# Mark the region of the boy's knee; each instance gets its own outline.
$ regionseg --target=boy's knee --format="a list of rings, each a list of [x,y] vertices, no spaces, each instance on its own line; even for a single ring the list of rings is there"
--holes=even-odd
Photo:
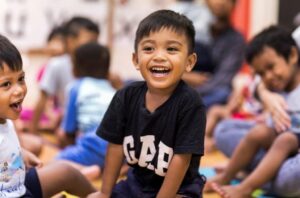
[[[261,125],[258,125],[251,129],[251,131],[246,135],[245,140],[248,141],[249,141],[257,143],[262,142],[268,140],[269,140],[272,135],[272,130],[269,128],[265,126]]]
[[[298,148],[298,141],[297,137],[294,133],[290,132],[284,132],[278,136],[275,140],[273,144],[274,147],[278,147],[279,149],[286,148],[290,147],[295,149]]]

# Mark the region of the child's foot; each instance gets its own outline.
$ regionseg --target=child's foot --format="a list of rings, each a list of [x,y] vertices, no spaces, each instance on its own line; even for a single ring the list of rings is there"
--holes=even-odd
[[[251,198],[251,192],[246,192],[245,189],[241,189],[243,188],[239,185],[231,186],[220,186],[220,185],[216,183],[212,183],[211,186],[213,190],[217,193],[223,198]]]
[[[229,184],[230,180],[226,179],[225,175],[222,172],[221,174],[217,174],[217,175],[208,180],[207,181],[204,187],[203,192],[212,192],[215,190],[212,188],[212,184],[215,183],[221,185]]]

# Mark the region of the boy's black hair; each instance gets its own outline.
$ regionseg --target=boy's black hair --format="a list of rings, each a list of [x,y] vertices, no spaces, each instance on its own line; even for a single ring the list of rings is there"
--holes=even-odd
[[[0,68],[2,71],[5,63],[12,71],[18,71],[22,69],[22,59],[20,53],[16,47],[5,37],[1,35],[0,36]]]
[[[146,36],[150,36],[150,33],[159,31],[163,28],[168,28],[175,31],[175,32],[184,34],[186,37],[188,41],[188,48],[189,54],[193,53],[193,51],[195,44],[195,30],[192,22],[185,16],[170,10],[159,10],[149,15],[140,22],[138,28],[136,32],[134,46],[135,51],[137,51],[137,47],[139,42]]]
[[[253,59],[263,51],[265,47],[269,47],[276,51],[277,54],[281,56],[287,61],[288,61],[291,53],[292,48],[294,47],[298,50],[295,40],[292,37],[291,33],[285,29],[279,26],[270,26],[255,36],[250,42],[246,50],[246,60],[250,65],[253,60]]]
[[[86,77],[103,78],[107,78],[108,76],[110,61],[110,54],[108,48],[99,44],[96,42],[91,42],[84,44],[79,47],[75,50],[74,59],[74,73],[76,77]]]
[[[84,17],[77,16],[72,18],[69,21],[64,24],[65,28],[65,32],[66,36],[73,36],[77,37],[81,28],[85,29],[95,33],[98,34],[100,33],[100,29],[98,25],[96,23],[89,19]]]
[[[47,39],[47,42],[51,41],[54,37],[59,36],[60,36],[64,37],[66,33],[66,29],[64,25],[59,25],[61,26],[57,26],[53,27],[53,28],[50,32]]]

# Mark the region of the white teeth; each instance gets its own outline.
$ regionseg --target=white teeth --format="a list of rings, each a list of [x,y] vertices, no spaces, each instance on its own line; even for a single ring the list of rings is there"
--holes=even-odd
[[[169,71],[169,68],[161,67],[152,67],[151,70],[154,71],[162,72],[163,71]]]

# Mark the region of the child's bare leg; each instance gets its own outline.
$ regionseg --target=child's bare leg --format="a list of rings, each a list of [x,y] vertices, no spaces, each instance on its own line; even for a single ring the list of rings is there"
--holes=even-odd
[[[261,148],[265,148],[265,149],[269,148],[276,136],[275,132],[271,129],[264,125],[257,125],[249,131],[249,133],[244,137],[236,148],[226,168],[222,173],[217,175],[206,183],[204,190],[206,192],[212,191],[211,187],[210,187],[212,183],[225,184],[229,184],[230,180],[234,178],[237,173],[248,165],[251,161],[257,152]]]
[[[95,188],[88,181],[78,170],[71,166],[67,163],[60,161],[62,162],[55,162],[48,165],[37,170],[41,185],[43,194],[43,197],[50,197],[62,191],[65,191],[80,197],[86,197],[89,193],[95,192]]]
[[[210,108],[207,114],[207,119],[205,135],[208,137],[213,137],[213,131],[218,122],[226,116],[225,114],[226,110],[225,106],[219,105],[214,105],[214,106]]]
[[[251,193],[257,188],[261,186],[269,181],[275,176],[283,162],[290,155],[297,152],[298,148],[298,139],[294,134],[289,132],[285,132],[277,137],[269,150],[261,162],[253,172],[240,184],[236,186],[229,186],[221,187],[215,184],[214,188],[221,196],[226,197],[250,197]]]
[[[208,153],[209,153],[216,149],[215,145],[215,141],[213,136],[213,132],[215,128],[219,121],[225,118],[227,114],[226,112],[227,112],[226,106],[222,105],[214,105],[214,106],[210,108],[207,114],[207,119],[205,135],[205,152]]]
[[[91,181],[97,179],[101,176],[101,169],[98,165],[94,165],[88,166],[82,165],[78,163],[66,160],[60,160],[70,165],[81,172],[87,179]]]

